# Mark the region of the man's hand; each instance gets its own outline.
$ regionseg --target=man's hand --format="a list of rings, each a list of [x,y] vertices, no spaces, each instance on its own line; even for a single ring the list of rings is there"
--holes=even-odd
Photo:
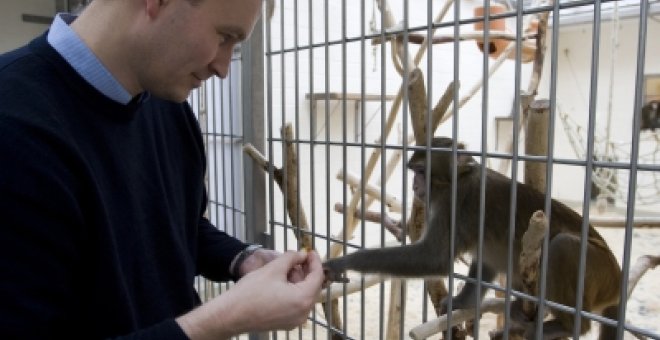
[[[232,288],[196,309],[178,318],[177,321],[186,334],[193,340],[200,339],[225,338],[252,331],[291,330],[305,321],[319,294],[324,280],[324,275],[320,258],[316,252],[298,251],[300,252],[286,252],[265,263],[259,268],[246,273]],[[265,259],[260,256],[255,259],[261,259]]]
[[[242,277],[249,273],[262,267],[283,254],[279,252],[271,249],[260,248],[244,260],[239,269],[239,277]],[[305,274],[300,265],[297,265],[292,268],[288,275],[289,281],[295,283],[304,280]]]

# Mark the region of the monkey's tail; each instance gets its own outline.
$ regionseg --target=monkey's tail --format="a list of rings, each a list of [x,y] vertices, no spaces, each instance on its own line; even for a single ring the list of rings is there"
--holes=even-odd
[[[605,324],[601,324],[600,329],[599,340],[615,340],[617,335],[617,328],[614,326],[610,326]],[[619,317],[619,309],[618,305],[615,305],[605,308],[602,313],[602,316],[613,320],[618,321]]]

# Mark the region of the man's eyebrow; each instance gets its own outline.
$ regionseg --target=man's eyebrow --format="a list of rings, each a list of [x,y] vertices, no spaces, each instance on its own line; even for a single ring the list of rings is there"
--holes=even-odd
[[[235,39],[241,41],[245,40],[247,35],[246,33],[241,27],[232,25],[224,25],[217,28],[218,33],[227,34],[233,35]]]

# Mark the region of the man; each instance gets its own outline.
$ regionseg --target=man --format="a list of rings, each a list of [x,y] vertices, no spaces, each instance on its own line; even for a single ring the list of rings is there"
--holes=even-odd
[[[249,36],[259,15],[262,0],[94,0],[77,18],[59,14],[48,32],[19,49],[0,56],[0,281],[0,339],[84,338],[221,339],[246,332],[293,328],[304,321],[313,305],[324,279],[319,256],[313,252],[289,252],[282,254],[249,246],[212,227],[203,216],[206,200],[204,185],[205,157],[199,128],[186,99],[190,91],[212,76],[226,77],[234,45]],[[216,281],[234,279],[238,284],[202,306],[192,285],[197,274]]]

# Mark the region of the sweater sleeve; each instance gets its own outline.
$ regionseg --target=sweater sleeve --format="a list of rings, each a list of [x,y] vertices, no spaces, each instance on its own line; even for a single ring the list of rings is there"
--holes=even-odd
[[[248,245],[220,230],[213,226],[206,218],[202,217],[199,224],[198,245],[198,266],[200,274],[211,280],[218,281],[225,281],[233,279],[230,274],[229,269],[231,262],[237,254],[247,247]]]

